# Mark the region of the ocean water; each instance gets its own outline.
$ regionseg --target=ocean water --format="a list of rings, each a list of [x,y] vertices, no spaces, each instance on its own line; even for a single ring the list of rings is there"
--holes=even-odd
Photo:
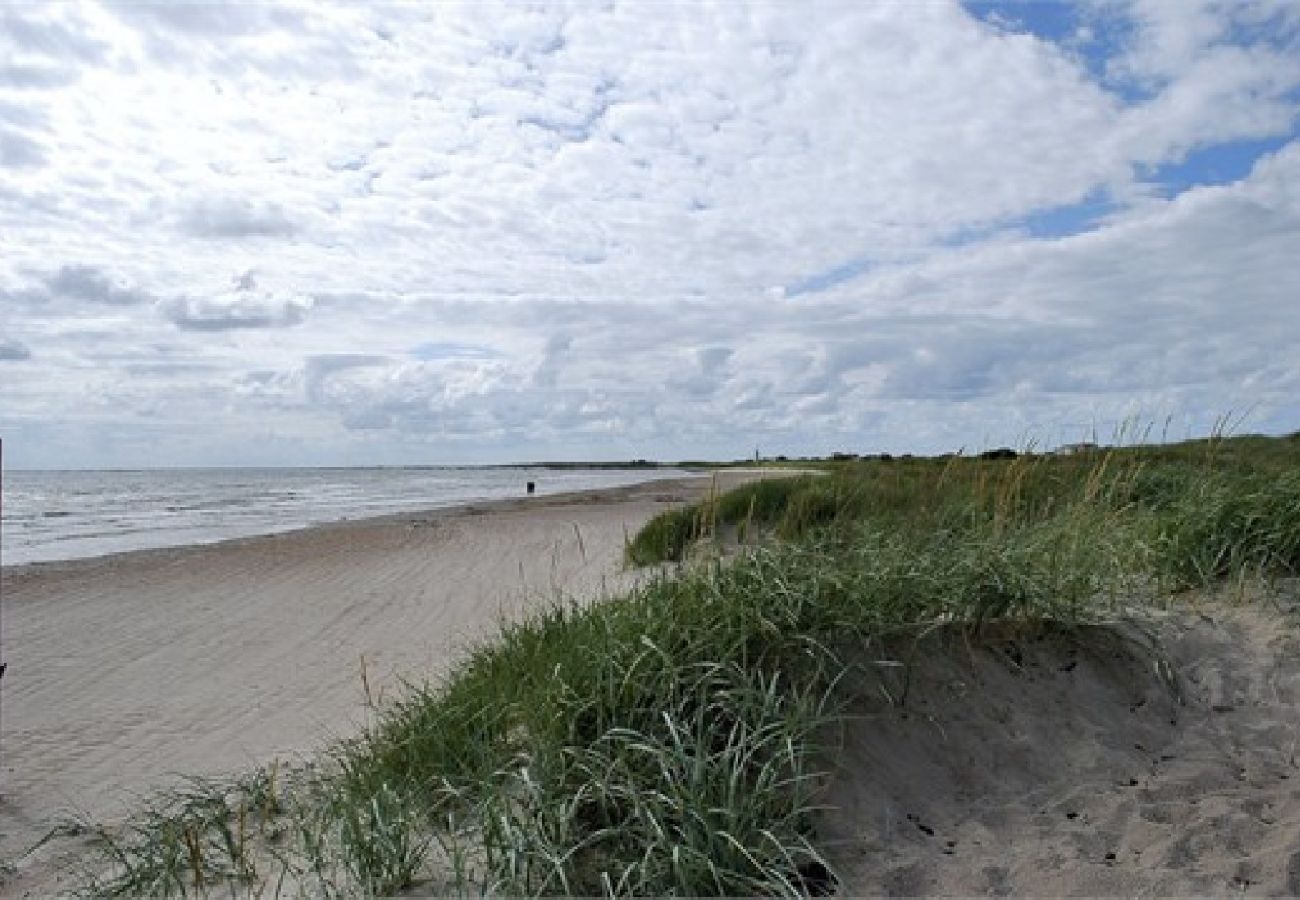
[[[685,472],[670,469],[420,468],[250,469],[179,469],[123,471],[7,471],[3,480],[3,565],[90,557],[130,550],[215,542],[224,539],[279,532],[316,524],[424,509],[442,508],[478,501],[525,496],[525,482],[535,481],[538,495],[626,485],[682,476]]]

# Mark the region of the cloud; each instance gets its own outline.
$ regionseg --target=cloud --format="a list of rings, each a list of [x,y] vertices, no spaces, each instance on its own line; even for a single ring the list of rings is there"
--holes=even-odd
[[[496,351],[488,347],[452,342],[425,342],[409,350],[409,354],[417,359],[426,360],[435,360],[451,358],[494,358],[498,356]]]
[[[573,346],[573,338],[571,334],[560,332],[551,334],[547,339],[539,362],[532,375],[533,384],[543,387],[554,387],[564,365],[564,358]]]
[[[234,278],[235,290],[212,297],[176,297],[159,304],[163,317],[183,330],[207,332],[287,327],[301,323],[314,303],[309,297],[279,295],[258,290],[251,272]]]
[[[158,301],[154,295],[125,277],[97,264],[83,263],[67,263],[53,270],[20,268],[21,274],[11,286],[0,285],[0,297],[15,307],[38,312],[43,315],[60,317],[102,313],[112,308],[124,309]]]
[[[1268,35],[1267,40],[1252,42],[1251,52],[1268,55],[1286,49],[1300,30],[1300,14],[1289,0],[1248,0],[1227,4],[1211,0],[1184,0],[1180,2],[1165,0],[1127,0],[1119,5],[1130,19],[1133,28],[1122,52],[1109,62],[1109,74],[1113,77],[1146,78],[1166,85],[1184,77],[1200,63],[1238,45],[1233,39],[1242,29],[1253,29]]]
[[[28,55],[41,59],[96,64],[105,62],[110,46],[94,35],[95,27],[87,17],[86,9],[72,4],[24,5],[10,4],[0,9],[0,47],[7,43],[14,53]]]
[[[732,349],[725,347],[707,347],[693,351],[693,366],[670,376],[668,383],[671,387],[690,397],[699,398],[713,396],[727,380],[726,365],[735,353]]]
[[[359,34],[357,29],[365,24],[352,10],[322,4],[268,5],[237,3],[155,3],[113,2],[110,7],[120,25],[130,28],[149,62],[173,71],[213,73],[239,78],[254,70],[276,78],[304,79],[316,82],[333,77],[355,74],[354,50],[360,37],[377,37],[370,28]]]
[[[32,355],[31,352],[25,345],[18,341],[10,339],[0,339],[0,361],[22,361],[30,359]]]
[[[310,306],[298,300],[280,300],[253,298],[239,298],[232,300],[213,298],[178,298],[164,303],[163,312],[167,319],[180,328],[195,331],[218,331],[292,326],[301,323]]]
[[[21,132],[11,129],[0,127],[0,168],[26,168],[43,166],[46,162],[46,155],[42,146]]]
[[[298,226],[277,203],[233,198],[211,198],[194,202],[185,208],[179,216],[179,225],[183,230],[196,237],[221,239],[263,236],[270,237],[288,237],[298,232]]]
[[[721,369],[734,354],[733,349],[726,347],[710,347],[698,350],[696,354],[701,370],[707,374],[712,374]]]
[[[43,278],[45,289],[53,296],[87,301],[92,303],[119,306],[127,306],[154,301],[150,294],[120,280],[116,280],[97,266],[81,264],[67,264]]]
[[[62,87],[77,81],[78,76],[75,71],[60,67],[36,65],[11,65],[0,66],[0,85],[18,89],[38,89]]]
[[[785,446],[815,435],[860,435],[877,448],[905,450],[950,433],[949,445],[1075,438],[1083,427],[1107,429],[1129,414],[1160,418],[1177,408],[1198,423],[1245,400],[1282,410],[1300,378],[1286,348],[1300,333],[1284,312],[1300,269],[1289,250],[1300,237],[1300,143],[1258,165],[1249,180],[1235,186],[1203,188],[1126,215],[1082,236],[1045,241],[1019,239],[969,247],[809,298],[757,307],[705,301],[662,303],[432,303],[425,312],[453,330],[475,320],[494,329],[504,344],[533,333],[543,363],[530,373],[518,355],[505,369],[479,370],[474,391],[448,392],[442,370],[381,369],[335,398],[341,422],[402,434],[543,434],[592,435],[614,422],[627,440],[664,440],[664,434],[713,446],[726,431]]]
[[[302,14],[290,8],[257,6],[242,4],[189,4],[123,2],[114,4],[114,11],[129,20],[144,23],[185,34],[205,36],[221,39],[234,38],[285,29],[297,30],[303,20]]]
[[[334,375],[350,369],[359,369],[383,366],[388,362],[387,357],[371,354],[341,353],[312,355],[306,359],[304,367],[304,386],[307,399],[318,404],[327,400],[326,383]]]
[[[0,199],[0,329],[41,349],[7,373],[1,423],[75,420],[107,434],[117,421],[166,418],[208,447],[275,421],[282,443],[258,442],[259,460],[294,463],[304,447],[358,462],[555,455],[723,455],[763,448],[939,450],[1124,415],[1137,407],[1196,420],[1248,400],[1261,427],[1296,428],[1300,376],[1288,350],[1300,337],[1290,319],[1300,181],[1300,15],[1289,2],[1094,0],[1045,14],[1036,5],[987,3],[431,6],[372,7],[302,1],[288,5],[85,3],[1,8]],[[96,441],[79,440],[66,452],[91,465]],[[177,460],[196,450],[164,436]]]
[[[48,125],[49,117],[47,112],[37,107],[20,103],[6,101],[0,98],[0,118],[12,126],[43,129]]]

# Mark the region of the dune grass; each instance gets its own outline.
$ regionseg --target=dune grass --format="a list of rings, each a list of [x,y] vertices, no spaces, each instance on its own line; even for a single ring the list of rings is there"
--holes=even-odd
[[[734,528],[742,539],[756,530],[770,529],[782,518],[794,496],[808,492],[813,476],[764,479],[744,485],[719,495],[712,491],[701,502],[665,511],[644,526],[629,542],[626,549],[627,560],[634,565],[647,565],[664,561],[680,561],[688,548],[698,541]]]
[[[631,562],[682,559],[694,541],[710,541],[728,527],[767,538],[727,562],[709,558],[664,573],[623,597],[587,606],[556,604],[473,649],[443,683],[415,688],[383,711],[372,729],[333,750],[310,778],[277,780],[264,774],[235,790],[151,812],[121,835],[106,835],[110,866],[90,887],[93,894],[185,894],[234,889],[262,893],[385,895],[417,885],[423,892],[537,895],[802,895],[826,893],[835,883],[816,834],[823,776],[816,767],[842,718],[845,686],[863,662],[888,657],[934,627],[962,627],[975,642],[985,626],[1029,622],[1077,625],[1107,620],[1134,600],[1236,576],[1294,574],[1300,566],[1300,440],[1246,438],[1175,447],[1135,448],[1078,456],[852,462],[821,475],[764,481],[658,517],[628,544]]]
[[[1029,453],[1010,460],[947,458],[849,462],[827,467],[824,476],[770,480],[660,514],[629,542],[625,556],[633,566],[682,560],[693,544],[719,539],[732,526],[742,525],[741,539],[765,535],[796,542],[825,530],[865,525],[911,535],[950,530],[972,533],[1014,526],[1035,526],[1087,509],[1109,516],[1149,549],[1147,568],[1183,587],[1210,582],[1242,570],[1294,571],[1300,562],[1300,437],[1282,438],[1221,438],[1172,446],[1123,448],[1065,457]]]

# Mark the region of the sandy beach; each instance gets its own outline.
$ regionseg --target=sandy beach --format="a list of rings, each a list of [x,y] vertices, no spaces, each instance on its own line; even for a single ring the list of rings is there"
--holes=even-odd
[[[407,681],[437,678],[467,643],[490,636],[499,622],[563,596],[588,601],[632,583],[621,559],[624,539],[658,511],[709,491],[709,476],[628,487],[357,521],[205,546],[135,552],[87,560],[16,567],[4,570],[4,644],[9,669],[3,685],[3,784],[0,788],[0,859],[17,866],[1,889],[6,893],[45,892],[67,886],[50,878],[56,861],[77,851],[77,842],[60,839],[32,854],[26,852],[55,826],[75,816],[99,822],[123,815],[139,798],[183,776],[234,774],[277,757],[294,758],[355,732],[367,722],[368,696],[378,704]],[[716,476],[720,490],[756,475],[729,470]]]
[[[87,851],[87,837],[62,835],[29,852],[53,828],[74,818],[110,823],[182,775],[235,775],[275,759],[294,761],[358,731],[403,682],[438,678],[469,642],[490,638],[500,623],[562,596],[587,601],[624,589],[638,577],[621,564],[624,539],[658,511],[707,492],[711,479],[701,478],[351,522],[217,544],[12,568],[5,571],[5,679],[0,855],[9,866],[0,890],[4,896],[44,896],[74,887],[67,867]],[[1300,894],[1300,593],[1291,581],[1269,596],[1184,595],[1166,610],[1144,609],[1125,625],[1069,636],[1031,629],[988,635],[974,647],[961,634],[933,634],[917,652],[902,705],[899,669],[884,665],[877,680],[862,679],[847,725],[825,760],[830,810],[819,823],[820,836],[849,896]],[[717,476],[723,489],[757,475],[733,469]]]

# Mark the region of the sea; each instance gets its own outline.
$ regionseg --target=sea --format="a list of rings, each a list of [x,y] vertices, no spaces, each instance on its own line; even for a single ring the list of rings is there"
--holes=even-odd
[[[665,468],[429,467],[383,468],[239,468],[84,471],[8,471],[3,473],[0,560],[5,566],[91,557],[132,550],[210,543],[227,539],[280,532],[313,525],[419,510],[445,508],[476,502],[526,496],[526,484],[533,481],[538,495],[623,486],[686,475],[682,470]]]

